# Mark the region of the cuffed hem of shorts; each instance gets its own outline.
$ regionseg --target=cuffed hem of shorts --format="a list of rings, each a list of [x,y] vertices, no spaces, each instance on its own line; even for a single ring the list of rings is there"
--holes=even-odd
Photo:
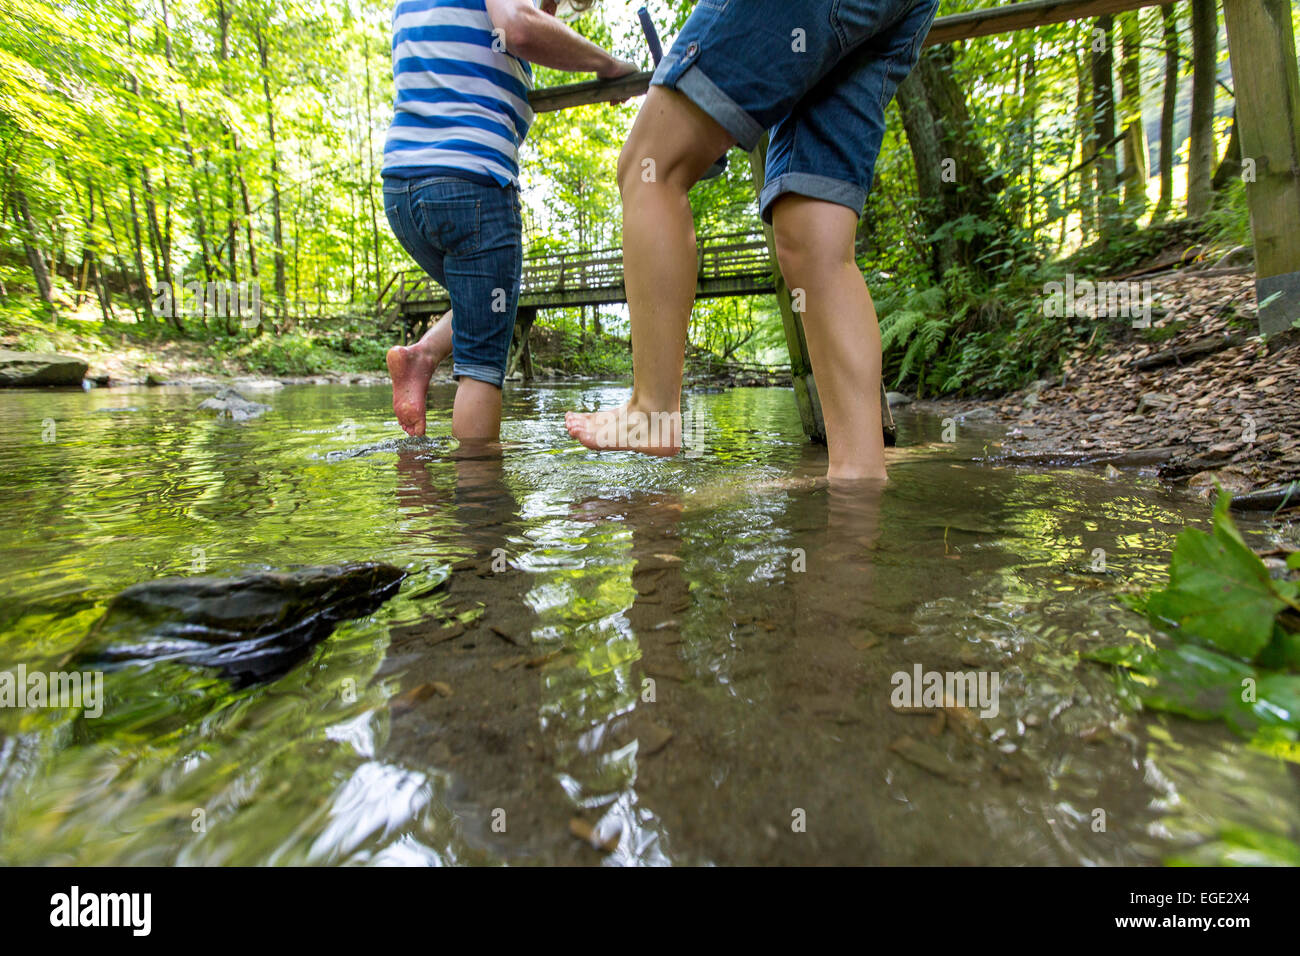
[[[493,386],[499,389],[503,388],[505,377],[504,371],[493,367],[483,366],[453,364],[453,378],[458,379],[464,377],[470,378]]]
[[[731,134],[746,151],[752,151],[758,144],[764,131],[763,127],[723,91],[694,64],[689,64],[674,82],[669,79],[669,75],[679,65],[679,58],[670,53],[661,62],[651,80],[651,85],[658,85],[673,89],[685,96]]]
[[[783,174],[765,184],[760,200],[760,210],[764,223],[772,223],[771,206],[784,194],[797,194],[846,206],[860,216],[867,200],[868,190],[858,184],[813,174],[795,172]]]

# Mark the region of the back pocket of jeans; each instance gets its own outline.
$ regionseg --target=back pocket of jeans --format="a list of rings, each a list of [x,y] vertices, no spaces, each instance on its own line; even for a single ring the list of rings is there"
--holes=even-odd
[[[467,255],[477,251],[480,244],[480,204],[478,200],[454,200],[442,201],[422,199],[417,201],[416,208],[419,220],[417,224],[427,241],[438,251],[444,255],[457,256]]]

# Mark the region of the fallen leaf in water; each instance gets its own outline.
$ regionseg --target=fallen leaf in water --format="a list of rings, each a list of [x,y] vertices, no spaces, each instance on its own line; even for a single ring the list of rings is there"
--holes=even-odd
[[[431,646],[440,644],[447,641],[452,640],[462,635],[466,630],[464,625],[460,621],[455,621],[448,626],[430,636],[429,643]]]
[[[420,685],[391,699],[389,703],[390,710],[397,712],[408,710],[418,703],[428,699],[436,694],[445,698],[452,696],[453,692],[451,686],[442,681],[435,681]]]
[[[679,556],[667,553],[657,553],[653,556],[668,563],[680,563],[684,560]]]
[[[955,763],[944,753],[933,745],[921,742],[909,736],[903,736],[891,743],[889,749],[911,763],[939,777],[961,783],[969,782],[970,778],[969,772]]]
[[[528,668],[533,669],[540,667],[560,657],[564,652],[562,648],[558,648],[545,654],[527,660],[526,665]]]
[[[492,625],[489,629],[497,636],[509,643],[515,646],[523,646],[516,638],[506,631],[498,626]]]
[[[499,672],[514,668],[524,664],[528,663],[529,659],[526,655],[519,655],[502,659],[493,663],[492,668]]]

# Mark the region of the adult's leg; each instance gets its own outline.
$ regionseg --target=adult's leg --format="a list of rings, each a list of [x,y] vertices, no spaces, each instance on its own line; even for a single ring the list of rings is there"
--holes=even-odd
[[[881,339],[873,303],[853,251],[858,216],[854,208],[789,192],[775,201],[772,210],[777,252],[783,275],[790,288],[802,292],[804,328],[825,422],[829,457],[828,478],[834,481],[886,478],[879,392],[881,369]]]
[[[386,360],[393,386],[393,408],[399,424],[408,435],[423,436],[426,430],[426,399],[429,383],[438,366],[451,355],[453,312],[447,311],[414,346],[396,346],[387,351]]]
[[[619,159],[619,184],[623,202],[625,279],[630,316],[634,371],[633,393],[628,403],[617,409],[593,413],[567,413],[565,422],[571,437],[596,450],[626,449],[658,455],[675,455],[680,447],[680,395],[687,330],[696,287],[696,236],[687,192],[712,163],[735,142],[733,136],[685,96],[656,85],[649,92]]]

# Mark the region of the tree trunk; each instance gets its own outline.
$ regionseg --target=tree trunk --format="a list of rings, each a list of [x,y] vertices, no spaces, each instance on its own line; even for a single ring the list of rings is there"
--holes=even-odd
[[[22,189],[15,189],[13,194],[16,218],[23,235],[24,250],[35,281],[38,293],[53,315],[54,309],[52,281],[47,267],[44,253],[40,249],[37,233],[26,194]]]
[[[1136,222],[1147,210],[1146,186],[1148,175],[1148,144],[1142,116],[1141,65],[1140,61],[1141,31],[1138,12],[1133,11],[1119,15],[1120,27],[1123,45],[1121,65],[1121,127],[1124,132],[1124,189],[1123,198],[1125,218],[1130,223]]]
[[[277,324],[283,319],[287,293],[281,200],[279,184],[278,148],[275,125],[274,103],[271,91],[269,67],[269,49],[260,25],[254,25],[254,36],[260,60],[266,117],[271,150],[270,161],[272,196],[275,287],[275,313]]]
[[[99,188],[101,210],[103,210],[104,221],[112,244],[114,261],[127,295],[128,302],[132,302],[129,293],[130,273],[122,257],[121,251],[106,195],[101,184]],[[111,310],[111,292],[106,279],[103,280],[105,297],[109,300]],[[138,310],[133,302],[132,308],[138,319]]]
[[[239,279],[238,256],[238,215],[236,206],[234,166],[238,145],[235,131],[229,123],[223,123],[227,151],[222,162],[224,174],[224,192],[226,223],[226,267],[229,280],[237,290]],[[217,13],[219,66],[222,79],[222,89],[227,96],[231,96],[231,87],[228,79],[230,16],[223,0],[217,0]],[[238,334],[238,308],[227,309],[225,328],[227,336]]]
[[[1096,18],[1091,49],[1091,63],[1094,149],[1101,152],[1096,162],[1095,175],[1098,193],[1099,232],[1103,243],[1114,239],[1122,229],[1118,191],[1118,177],[1116,153],[1114,145],[1116,122],[1113,71],[1113,17],[1107,15]]]
[[[364,143],[367,166],[366,194],[370,211],[372,238],[374,278],[372,287],[373,293],[377,296],[380,286],[380,239],[377,210],[374,195],[375,176],[374,169],[374,151],[370,125],[368,120],[364,128]],[[366,104],[366,118],[373,116],[371,98],[371,76],[368,52],[368,41],[363,41],[363,59],[365,66]]]
[[[190,173],[189,177],[194,208],[195,223],[205,281],[210,282],[214,279],[213,258],[199,184],[199,172],[191,138],[188,127],[186,114],[182,100],[178,96],[175,102],[181,137]],[[166,0],[160,0],[164,42],[165,59],[170,69],[175,69],[170,32],[169,12]],[[203,323],[206,327],[206,312]]]
[[[128,192],[133,254],[139,288],[139,302],[148,312],[150,299],[150,287],[144,265],[142,236],[139,221],[132,171],[129,165],[123,168]]]
[[[1160,132],[1160,167],[1161,189],[1153,220],[1162,220],[1167,216],[1172,205],[1174,157],[1177,147],[1174,137],[1178,95],[1179,66],[1179,48],[1177,15],[1174,3],[1167,3],[1161,9],[1163,42],[1165,54],[1165,69]]]
[[[1214,142],[1213,125],[1216,95],[1218,22],[1216,0],[1191,0],[1193,56],[1193,70],[1188,182],[1188,217],[1195,219],[1203,218],[1211,206],[1213,185]]]
[[[1085,242],[1090,235],[1096,235],[1097,229],[1095,176],[1092,165],[1096,152],[1093,129],[1093,111],[1090,68],[1085,57],[1076,54],[1075,60],[1076,74],[1076,109],[1078,132],[1080,143],[1079,207],[1080,211],[1080,229]]]
[[[937,282],[953,267],[965,267],[986,276],[995,263],[979,260],[988,247],[1006,234],[1007,214],[998,202],[1003,186],[1002,178],[994,175],[981,143],[972,133],[970,116],[962,87],[952,75],[953,52],[950,46],[932,47],[921,56],[917,66],[898,88],[897,97],[916,174],[923,219],[930,235],[931,273]],[[950,226],[966,216],[994,225],[992,237],[983,229],[970,236],[956,234]]]

